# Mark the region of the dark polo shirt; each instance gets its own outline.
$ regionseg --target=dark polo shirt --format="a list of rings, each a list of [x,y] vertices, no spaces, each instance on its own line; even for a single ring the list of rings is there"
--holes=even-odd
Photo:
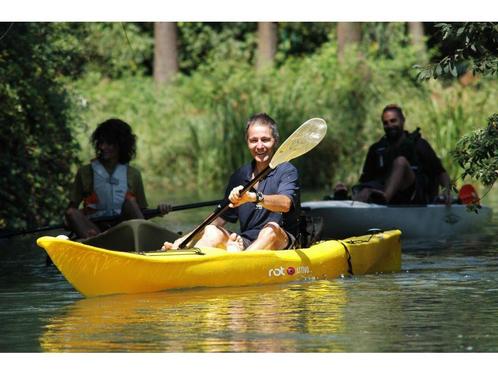
[[[291,163],[285,162],[274,169],[263,179],[259,183],[256,191],[261,192],[265,195],[284,195],[289,197],[292,201],[292,206],[290,211],[286,213],[272,212],[254,203],[247,203],[235,208],[227,210],[221,217],[227,221],[234,223],[238,220],[240,221],[240,235],[252,241],[256,240],[260,230],[269,222],[276,222],[287,231],[296,236],[298,229],[298,219],[300,211],[300,191],[298,183],[298,171]],[[225,194],[225,200],[228,201],[228,195],[233,188],[242,185],[246,185],[251,179],[254,163],[254,162],[245,165],[240,168],[230,177]]]

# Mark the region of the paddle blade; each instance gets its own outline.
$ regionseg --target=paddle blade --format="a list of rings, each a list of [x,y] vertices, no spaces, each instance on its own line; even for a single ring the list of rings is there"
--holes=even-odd
[[[270,168],[273,169],[284,162],[289,161],[306,153],[319,144],[326,134],[327,128],[326,122],[320,118],[312,118],[304,123],[290,135],[274,154],[270,163]]]

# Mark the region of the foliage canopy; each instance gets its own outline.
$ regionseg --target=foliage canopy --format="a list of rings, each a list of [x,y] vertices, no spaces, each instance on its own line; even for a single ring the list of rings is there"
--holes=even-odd
[[[435,26],[440,28],[443,41],[459,41],[453,51],[444,57],[438,62],[419,69],[418,78],[422,80],[441,77],[450,74],[454,77],[458,76],[460,71],[470,70],[474,75],[478,74],[495,77],[498,75],[498,23],[488,22],[468,22],[464,23],[441,23]],[[463,169],[462,178],[470,176],[475,178],[486,186],[492,186],[498,178],[498,154],[496,150],[498,146],[498,135],[496,129],[498,114],[494,113],[489,119],[487,128],[478,130],[464,136],[457,144],[452,154]]]
[[[454,43],[453,50],[438,62],[428,65],[424,67],[418,66],[419,70],[418,79],[424,79],[436,78],[450,75],[456,77],[466,70],[470,70],[474,74],[494,75],[498,74],[498,23],[488,22],[483,23],[475,22],[467,22],[465,23],[441,23],[436,25],[442,37],[442,42],[450,42]]]
[[[1,173],[0,190],[0,228],[16,228],[58,222],[66,203],[64,198],[68,191],[71,167],[76,161],[77,146],[70,127],[76,122],[74,107],[71,97],[64,84],[64,80],[69,72],[68,68],[79,52],[70,39],[71,34],[66,25],[53,23],[16,23],[11,25],[9,30],[0,41],[0,100],[2,107],[0,114],[0,166]]]
[[[462,177],[469,176],[480,181],[486,186],[492,186],[498,177],[498,114],[494,114],[489,118],[488,125],[485,129],[479,129],[463,137],[457,144],[453,154],[456,160],[464,170]]]

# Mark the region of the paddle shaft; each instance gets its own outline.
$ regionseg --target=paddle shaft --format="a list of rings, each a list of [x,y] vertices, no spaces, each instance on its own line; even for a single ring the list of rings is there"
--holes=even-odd
[[[195,203],[186,204],[182,205],[172,206],[171,211],[177,211],[190,209],[203,207],[216,205],[220,204],[223,200],[213,200],[211,201],[210,201]],[[152,218],[161,214],[160,210],[161,209],[158,208],[154,209],[146,209],[142,210],[144,217],[148,218]],[[117,216],[113,217],[117,219]]]
[[[223,206],[219,205],[215,211],[209,216],[193,231],[185,238],[179,246],[180,250],[184,248],[204,230],[206,226],[210,224],[217,218],[226,211],[229,207],[229,202],[226,202]],[[251,181],[247,183],[239,193],[241,196],[248,191],[258,182],[262,179],[267,176],[272,169],[270,166],[268,166],[255,176]]]
[[[0,239],[7,238],[15,236],[38,232],[47,231],[66,228],[66,226],[63,222],[58,224],[45,226],[33,229],[29,229],[13,232],[2,234],[0,234]],[[171,211],[178,211],[209,206],[221,204],[222,200],[213,200],[209,201],[172,206]],[[154,209],[146,209],[142,210],[145,219],[149,219],[160,215],[161,213],[159,208]],[[118,214],[113,216],[105,216],[93,218],[90,218],[93,223],[112,221],[121,217]]]

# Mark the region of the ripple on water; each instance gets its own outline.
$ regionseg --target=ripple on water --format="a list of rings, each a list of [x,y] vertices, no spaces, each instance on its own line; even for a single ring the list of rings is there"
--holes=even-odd
[[[495,352],[498,345],[498,320],[495,315],[498,302],[498,228],[493,234],[450,241],[403,243],[402,271],[398,273],[346,277],[325,281],[314,281],[272,286],[183,290],[137,295],[125,295],[86,299],[77,293],[54,267],[46,268],[44,253],[27,241],[14,245],[18,256],[11,252],[0,252],[0,331],[2,351],[29,352],[351,352]]]

